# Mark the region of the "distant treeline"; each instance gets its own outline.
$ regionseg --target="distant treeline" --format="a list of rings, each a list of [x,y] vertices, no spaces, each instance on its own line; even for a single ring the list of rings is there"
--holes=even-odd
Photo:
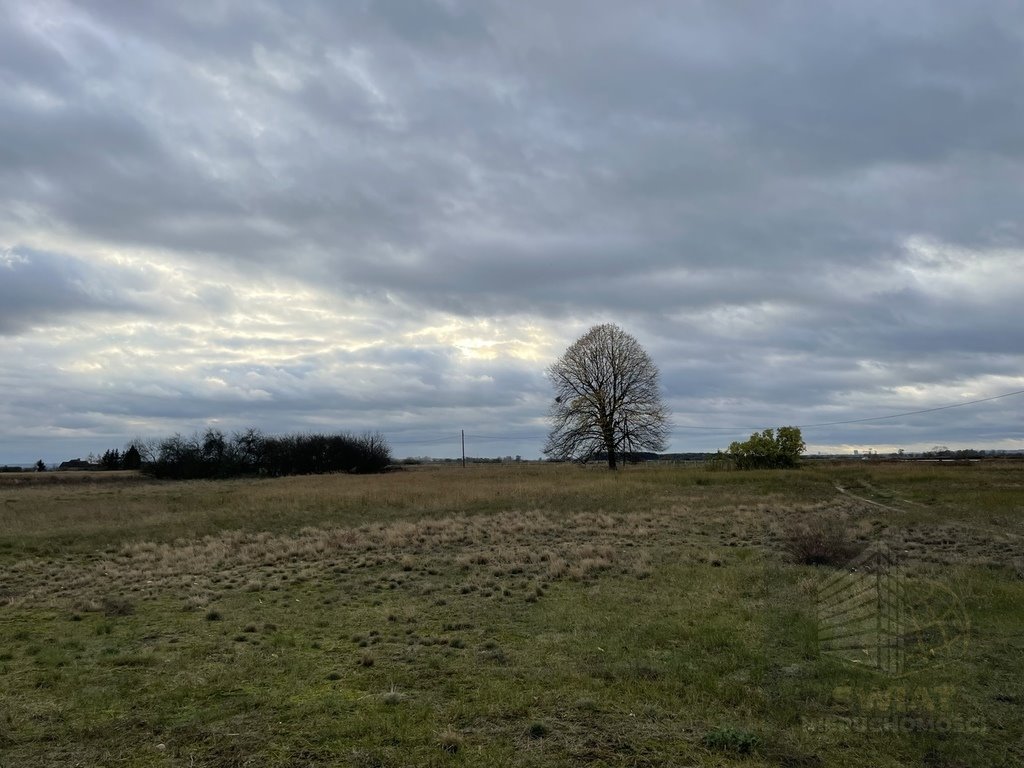
[[[187,437],[177,434],[160,441],[146,452],[151,454],[142,463],[143,471],[158,478],[175,479],[201,479],[259,475],[272,476],[318,474],[334,472],[367,473],[382,472],[392,461],[389,447],[380,433],[358,435],[342,434],[297,434],[281,436],[265,436],[259,430],[251,429],[235,434],[230,438],[217,429],[208,429],[204,434]]]
[[[685,462],[704,461],[714,455],[706,452],[666,453],[644,452],[624,452],[617,455],[618,460],[624,463],[634,464],[648,462]],[[583,463],[592,462],[603,463],[607,461],[607,453],[603,451],[596,451],[581,462]]]
[[[695,462],[704,461],[715,455],[705,452],[675,453],[660,454],[652,452],[628,452],[618,455],[618,459],[625,463],[637,464],[647,462]],[[467,456],[465,460],[467,464],[488,464],[533,463],[533,461],[517,456],[507,455],[503,457],[481,457]],[[459,458],[408,457],[398,461],[397,465],[448,464],[461,464],[463,460]],[[569,460],[564,459],[546,458],[539,460],[546,464],[577,463],[585,464],[589,462],[601,463],[607,460],[606,453],[598,451],[583,459]]]

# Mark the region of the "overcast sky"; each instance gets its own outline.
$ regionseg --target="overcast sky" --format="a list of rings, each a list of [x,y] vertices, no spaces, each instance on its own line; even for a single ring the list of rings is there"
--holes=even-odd
[[[1024,389],[1024,11],[1017,3],[680,1],[647,2],[476,0],[101,2],[0,1],[0,462],[54,461],[121,446],[132,437],[257,426],[268,432],[381,429],[398,455],[456,455],[462,428],[470,455],[539,457],[550,393],[543,369],[593,323],[613,321],[637,337],[659,365],[676,426],[671,450],[715,450],[761,426],[842,421],[964,402]],[[811,450],[955,447],[1024,448],[1023,396],[917,416],[804,430]]]

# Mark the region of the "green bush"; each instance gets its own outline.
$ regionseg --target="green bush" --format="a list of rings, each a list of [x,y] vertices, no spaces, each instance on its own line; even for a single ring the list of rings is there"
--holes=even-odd
[[[732,442],[726,454],[738,469],[767,469],[795,467],[806,446],[804,442],[799,428],[792,426],[778,427],[777,433],[774,429],[766,429],[759,433],[753,433],[748,441],[742,442]]]

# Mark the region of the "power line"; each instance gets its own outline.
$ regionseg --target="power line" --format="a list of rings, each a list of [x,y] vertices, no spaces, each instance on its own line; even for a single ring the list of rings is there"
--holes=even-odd
[[[1024,389],[998,395],[965,402],[951,404],[890,415],[840,421],[803,425],[808,428],[814,427],[840,425],[882,420],[946,410],[978,404],[1018,395],[1024,394]]]
[[[459,435],[454,435],[420,439],[400,440],[389,440],[388,442],[393,445],[415,445],[438,444],[454,442],[458,442]]]
[[[520,439],[525,440],[546,438],[547,434],[535,433],[533,434],[500,436],[490,435],[477,435],[467,434],[466,437],[478,440],[516,440]]]
[[[802,429],[851,424],[885,420],[958,408],[1024,394],[1024,390],[1018,390],[998,395],[969,401],[886,415],[836,421],[794,425]],[[679,426],[672,430],[716,430],[740,432],[761,429],[758,427],[719,427],[697,426]]]

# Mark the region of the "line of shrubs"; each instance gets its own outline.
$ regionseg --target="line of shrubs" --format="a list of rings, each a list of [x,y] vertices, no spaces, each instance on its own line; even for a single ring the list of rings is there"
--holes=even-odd
[[[158,478],[175,479],[202,479],[257,475],[272,476],[318,474],[334,472],[365,473],[383,472],[392,462],[390,448],[380,433],[353,434],[296,434],[281,436],[265,436],[257,429],[248,429],[229,438],[219,430],[211,428],[201,435],[197,434],[187,437],[177,434],[160,441],[150,457],[142,465],[143,471]]]

